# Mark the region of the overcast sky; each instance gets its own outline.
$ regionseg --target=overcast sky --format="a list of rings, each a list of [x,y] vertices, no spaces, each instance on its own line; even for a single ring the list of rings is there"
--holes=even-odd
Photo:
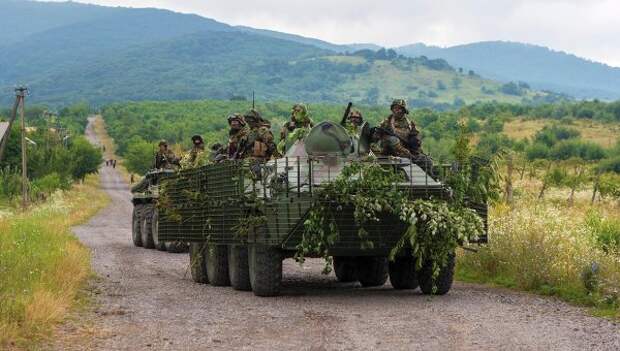
[[[437,0],[433,1],[411,0],[314,0],[310,1],[292,0],[114,0],[78,0],[82,2],[118,6],[163,8],[186,13],[194,13],[233,25],[243,25],[292,33],[321,39],[335,43],[370,42],[386,46],[397,46],[420,42],[433,45],[448,46],[486,40],[503,40],[524,42],[546,46],[597,61],[620,67],[620,0]]]

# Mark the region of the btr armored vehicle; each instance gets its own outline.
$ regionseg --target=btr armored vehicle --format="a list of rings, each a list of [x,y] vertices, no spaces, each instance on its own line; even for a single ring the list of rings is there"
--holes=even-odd
[[[329,122],[322,122],[311,129],[305,139],[290,144],[284,157],[262,162],[251,160],[229,160],[175,173],[155,173],[147,175],[145,183],[134,188],[134,194],[144,194],[143,198],[134,195],[135,212],[134,217],[134,242],[147,247],[154,246],[163,249],[162,242],[189,243],[191,275],[194,281],[219,286],[231,285],[236,290],[252,290],[258,297],[279,295],[282,277],[282,261],[295,255],[303,239],[307,218],[320,190],[339,176],[344,167],[352,162],[376,162],[387,168],[392,168],[403,174],[403,181],[395,185],[412,199],[437,199],[450,201],[452,191],[439,178],[424,171],[433,167],[422,167],[405,158],[368,158],[370,151],[366,126],[358,137],[352,136],[340,125]],[[364,287],[384,285],[389,275],[392,286],[398,289],[416,289],[419,285],[424,293],[445,294],[451,287],[455,256],[450,257],[446,266],[442,267],[433,287],[429,268],[416,269],[413,257],[406,252],[388,263],[388,255],[406,230],[406,226],[398,217],[385,215],[364,228],[369,235],[364,240],[360,239],[353,213],[354,209],[351,205],[329,204],[337,212],[334,216],[338,231],[337,239],[328,247],[329,255],[333,257],[334,270],[338,280],[348,282],[357,281]],[[470,205],[486,222],[486,203]],[[370,248],[364,241],[373,242]]]

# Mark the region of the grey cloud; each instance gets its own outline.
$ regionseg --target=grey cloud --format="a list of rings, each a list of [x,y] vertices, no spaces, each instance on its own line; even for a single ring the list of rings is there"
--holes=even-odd
[[[262,1],[232,0],[205,1],[195,0],[139,0],[135,1],[93,0],[88,2],[104,5],[165,8],[188,13],[195,13],[228,23],[282,31],[318,38],[336,43],[371,42],[387,46],[397,46],[417,42],[445,46],[485,40],[504,40],[525,42],[542,45],[620,67],[620,46],[616,43],[620,34],[620,21],[616,18],[620,10],[620,3],[616,0],[596,0],[592,1],[570,0],[469,0],[446,0],[442,1],[398,0],[379,1],[373,0],[316,0],[312,1],[288,0],[266,0]]]

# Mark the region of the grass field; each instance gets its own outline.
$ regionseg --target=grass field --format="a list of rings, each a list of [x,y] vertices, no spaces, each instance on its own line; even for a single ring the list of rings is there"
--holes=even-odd
[[[542,184],[534,178],[523,180],[514,179],[516,199],[512,206],[500,203],[491,207],[489,223],[489,244],[479,247],[477,253],[461,252],[457,268],[457,279],[470,282],[483,283],[529,291],[541,294],[556,296],[575,304],[591,307],[593,314],[607,317],[620,318],[620,251],[605,251],[600,244],[597,238],[604,233],[610,233],[620,239],[620,204],[611,200],[597,201],[591,205],[592,189],[584,189],[577,194],[575,203],[570,207],[567,202],[569,189],[552,189],[543,200],[537,200],[537,191]]]
[[[108,199],[98,187],[98,176],[92,174],[82,185],[75,185],[70,191],[54,193],[49,200],[26,211],[0,218],[0,299],[0,350],[18,349],[31,349],[40,340],[50,335],[55,324],[63,320],[69,310],[78,303],[78,291],[90,274],[90,252],[71,234],[71,227],[84,222],[107,204]]]
[[[612,147],[620,137],[620,124],[616,123],[606,123],[584,120],[575,120],[568,123],[564,121],[559,123],[579,130],[583,139],[594,142],[606,148]],[[518,139],[531,138],[546,125],[550,125],[557,122],[552,120],[544,119],[515,119],[504,124],[504,132],[509,138]]]

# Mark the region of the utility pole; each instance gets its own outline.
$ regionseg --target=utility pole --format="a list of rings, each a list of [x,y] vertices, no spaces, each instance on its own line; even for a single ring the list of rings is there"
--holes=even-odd
[[[21,137],[22,159],[22,207],[25,209],[28,205],[28,189],[27,166],[27,150],[26,137],[25,116],[24,112],[25,104],[25,97],[29,89],[25,87],[19,87],[15,89],[16,97],[20,102],[19,104],[21,124]]]
[[[6,146],[8,143],[8,141],[12,127],[17,115],[17,110],[21,101],[21,97],[17,96],[16,97],[15,102],[13,106],[11,115],[5,137],[0,136],[0,163],[2,162]]]

